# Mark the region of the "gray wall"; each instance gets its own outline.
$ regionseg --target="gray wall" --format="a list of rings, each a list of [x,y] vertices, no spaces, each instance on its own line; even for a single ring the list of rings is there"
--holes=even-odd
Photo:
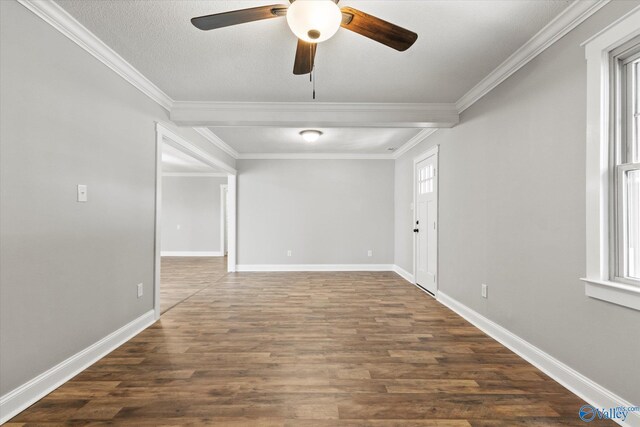
[[[585,155],[585,52],[577,45],[638,3],[612,2],[464,113],[459,127],[440,131],[395,163],[395,242],[390,224],[394,219],[394,163],[389,161],[239,161],[239,264],[334,263],[392,263],[394,246],[396,263],[411,270],[411,226],[409,206],[411,195],[411,158],[434,144],[441,144],[440,172],[440,289],[493,320],[634,403],[640,403],[638,312],[585,297],[583,284],[577,279],[585,273],[584,169]],[[82,49],[15,2],[0,1],[0,288],[0,394],[6,393],[151,309],[152,305],[155,146],[154,121],[169,121],[166,112]],[[174,129],[186,138],[232,165],[234,161],[191,131]],[[76,184],[89,185],[89,203],[75,203]],[[480,299],[480,282],[490,284],[489,300]],[[135,298],[135,284],[144,282],[145,297]],[[366,257],[367,249],[374,249],[374,258]],[[286,249],[293,249],[293,257],[286,257]]]
[[[633,403],[640,404],[640,343],[638,331],[640,312],[586,297],[583,283],[578,279],[585,276],[585,202],[586,64],[580,43],[622,15],[639,2],[612,2],[462,114],[461,124],[452,129],[439,131],[396,161],[395,261],[404,269],[412,272],[411,191],[413,158],[435,144],[440,144],[439,268],[440,290],[506,328]],[[480,283],[489,284],[489,299],[481,299]]]
[[[93,57],[22,6],[12,1],[0,1],[0,242],[0,394],[6,393],[95,342],[153,308],[155,168],[155,121],[169,122],[167,112]],[[184,137],[233,166],[233,161],[194,132],[173,128]],[[89,203],[75,202],[77,184],[88,184]],[[136,299],[136,283],[144,282],[144,297]]]
[[[393,260],[393,239],[394,161],[388,160],[238,160],[238,264],[391,264]],[[369,249],[373,250],[373,257],[366,256]],[[292,250],[292,257],[287,256],[288,249]]]
[[[222,252],[220,241],[220,226],[221,222],[220,207],[220,185],[228,183],[226,178],[204,177],[162,176],[162,212],[161,216],[162,226],[161,245],[162,251],[211,251]]]

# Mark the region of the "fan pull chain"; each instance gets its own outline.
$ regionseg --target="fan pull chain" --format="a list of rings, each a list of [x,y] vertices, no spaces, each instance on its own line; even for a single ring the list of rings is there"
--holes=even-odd
[[[311,70],[309,74],[310,76],[310,81],[312,84],[312,96],[314,100],[316,99],[315,86],[315,66],[314,61],[315,45],[312,44],[309,53],[310,58]]]
[[[313,80],[312,78],[313,74],[313,62],[314,58],[313,53],[313,46],[311,43],[311,47],[309,50],[309,59],[311,66],[311,70],[309,74],[310,78],[310,82],[314,81]]]

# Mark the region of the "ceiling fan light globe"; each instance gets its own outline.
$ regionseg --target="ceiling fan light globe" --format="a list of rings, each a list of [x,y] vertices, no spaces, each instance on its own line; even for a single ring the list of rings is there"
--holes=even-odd
[[[332,0],[297,0],[288,7],[286,18],[289,26],[293,33],[300,39],[309,43],[319,43],[329,39],[335,34],[340,27],[342,20],[342,13],[336,3]]]

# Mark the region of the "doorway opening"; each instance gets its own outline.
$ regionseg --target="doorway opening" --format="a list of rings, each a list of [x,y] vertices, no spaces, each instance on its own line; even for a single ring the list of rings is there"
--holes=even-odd
[[[438,262],[438,145],[414,159],[413,188],[414,186],[413,197],[414,270],[414,283],[435,297],[438,289],[438,276],[437,272]]]
[[[220,187],[220,245],[223,256],[227,256],[228,254],[228,212],[227,208],[228,204],[228,185],[222,183]]]
[[[236,182],[235,170],[160,124],[157,124],[156,155],[156,193],[154,307],[156,318],[208,286],[214,281],[235,270],[236,223],[235,218]]]

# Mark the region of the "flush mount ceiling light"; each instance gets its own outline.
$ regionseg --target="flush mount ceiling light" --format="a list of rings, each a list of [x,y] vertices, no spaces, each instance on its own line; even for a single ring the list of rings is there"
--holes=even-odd
[[[294,34],[300,39],[309,43],[319,43],[327,40],[333,36],[339,30],[342,20],[342,12],[335,2],[331,0],[297,0],[288,7],[286,15],[287,23]]]
[[[315,142],[319,139],[322,134],[322,132],[317,130],[304,130],[300,132],[300,134],[305,141],[311,143]]]

